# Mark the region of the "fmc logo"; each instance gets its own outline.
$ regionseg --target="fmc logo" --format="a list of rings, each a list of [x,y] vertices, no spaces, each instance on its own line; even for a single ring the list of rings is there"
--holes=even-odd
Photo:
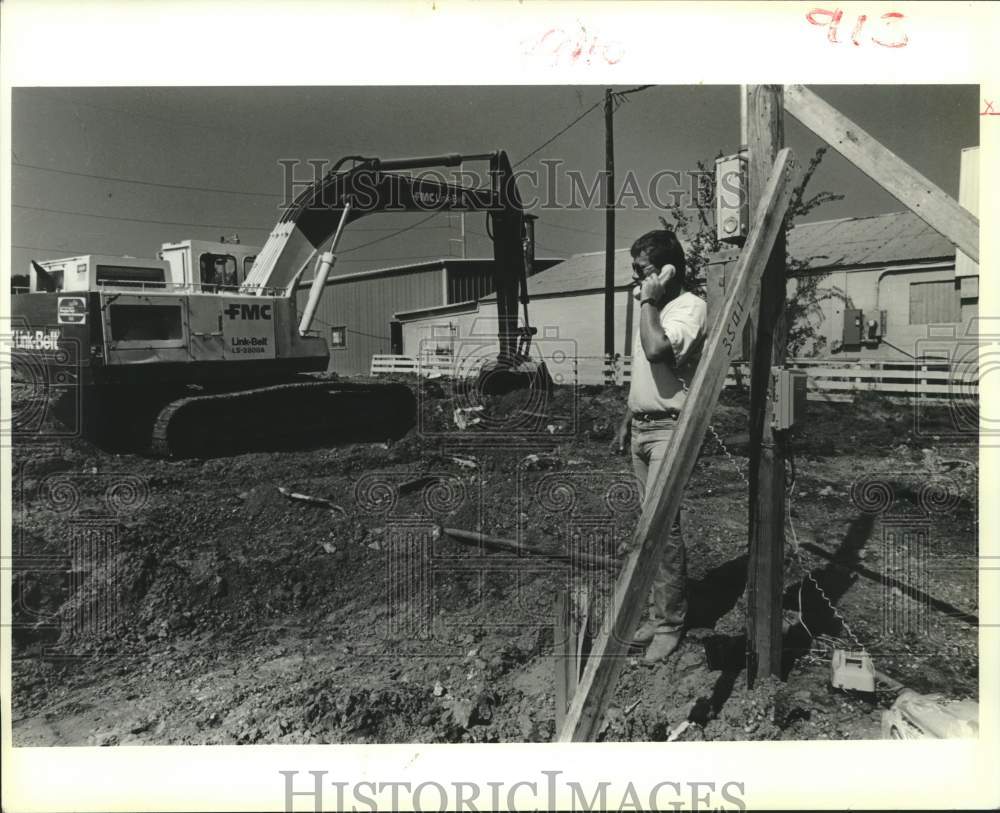
[[[252,304],[230,303],[222,312],[232,320],[238,318],[245,320],[257,320],[261,319],[268,320],[272,320],[272,306],[268,304]]]

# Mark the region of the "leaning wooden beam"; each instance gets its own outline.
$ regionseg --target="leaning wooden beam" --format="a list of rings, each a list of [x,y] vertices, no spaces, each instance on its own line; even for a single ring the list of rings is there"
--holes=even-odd
[[[784,91],[785,110],[827,142],[847,159],[975,261],[979,263],[979,219],[954,199],[885,147],[869,134],[814,93],[801,85],[787,85]]]
[[[711,326],[699,365],[657,479],[650,492],[657,496],[646,504],[636,529],[632,551],[627,556],[615,587],[611,620],[604,625],[594,642],[582,680],[572,700],[559,735],[559,741],[594,741],[616,684],[629,642],[645,605],[654,574],[668,538],[668,529],[680,506],[684,487],[694,468],[702,440],[725,379],[732,355],[737,352],[754,294],[783,222],[792,193],[800,173],[790,149],[780,151],[754,217],[752,228],[734,271],[733,283],[715,323]]]

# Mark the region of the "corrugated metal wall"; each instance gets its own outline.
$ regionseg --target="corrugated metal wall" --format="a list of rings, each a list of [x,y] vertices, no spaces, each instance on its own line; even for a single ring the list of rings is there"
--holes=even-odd
[[[909,324],[914,325],[949,323],[957,323],[961,317],[959,286],[956,280],[946,279],[941,281],[927,282],[912,282],[909,287]]]
[[[316,313],[313,328],[322,333],[330,343],[330,327],[342,326],[346,328],[346,348],[331,350],[330,370],[345,375],[369,374],[371,354],[390,353],[390,324],[396,312],[444,304],[445,271],[442,266],[425,270],[413,270],[365,279],[341,282],[334,278],[328,284]],[[298,299],[300,313],[308,297],[308,289],[299,290]]]
[[[496,287],[492,272],[492,267],[486,268],[465,266],[456,264],[453,268],[450,264],[448,271],[448,304],[477,300],[494,292]]]
[[[486,263],[480,261],[458,260],[449,259],[447,263],[448,273],[448,304],[466,302],[480,299],[495,292],[496,288],[492,262]],[[538,273],[558,264],[560,260],[535,258],[534,273]]]

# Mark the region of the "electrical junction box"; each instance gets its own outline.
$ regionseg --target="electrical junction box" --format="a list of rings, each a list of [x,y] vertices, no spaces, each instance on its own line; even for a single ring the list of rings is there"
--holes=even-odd
[[[773,371],[773,395],[772,430],[788,430],[796,423],[802,420],[805,413],[807,398],[807,375],[804,371],[780,368]]]
[[[718,240],[727,243],[743,244],[749,230],[749,210],[747,184],[747,161],[745,151],[737,154],[716,159],[715,171],[716,225]]]
[[[835,648],[831,660],[831,682],[834,688],[847,689],[870,693],[875,692],[875,671],[870,655],[866,652],[852,652]]]
[[[863,311],[859,309],[845,308],[842,341],[843,346],[857,347],[861,345],[864,334],[864,315]]]

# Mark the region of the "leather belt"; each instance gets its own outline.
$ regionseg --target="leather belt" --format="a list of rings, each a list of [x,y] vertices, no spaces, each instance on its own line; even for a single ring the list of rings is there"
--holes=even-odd
[[[680,414],[679,410],[671,409],[672,410],[653,412],[640,412],[631,414],[634,421],[640,421],[645,422],[672,419],[677,419]]]

